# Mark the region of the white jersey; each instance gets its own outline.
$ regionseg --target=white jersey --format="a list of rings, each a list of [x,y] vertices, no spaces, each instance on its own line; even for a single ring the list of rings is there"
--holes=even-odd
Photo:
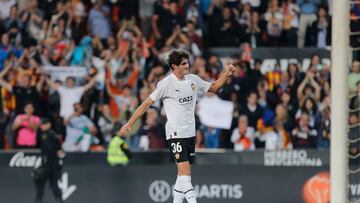
[[[164,106],[167,118],[166,129],[166,139],[181,138],[187,138],[195,136],[195,118],[194,113],[198,91],[207,92],[211,84],[201,79],[199,76],[192,74],[185,75],[185,80],[180,80],[172,73],[158,83],[156,89],[149,97],[154,101],[158,101],[156,100],[162,99]]]

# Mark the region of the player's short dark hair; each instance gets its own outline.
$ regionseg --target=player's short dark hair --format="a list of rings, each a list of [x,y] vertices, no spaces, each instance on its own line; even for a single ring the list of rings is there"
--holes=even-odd
[[[183,49],[175,49],[170,52],[169,57],[167,61],[169,66],[173,69],[172,65],[176,65],[176,66],[180,65],[181,61],[185,58],[185,59],[189,59],[190,53],[187,51]]]

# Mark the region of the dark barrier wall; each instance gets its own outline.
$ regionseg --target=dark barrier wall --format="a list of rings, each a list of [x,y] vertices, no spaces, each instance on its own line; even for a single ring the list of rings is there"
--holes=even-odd
[[[326,197],[326,187],[329,182],[328,178],[329,162],[328,151],[283,151],[269,152],[259,151],[248,153],[236,153],[232,152],[220,153],[198,153],[196,163],[193,168],[193,183],[198,195],[198,203],[220,203],[245,202],[249,203],[274,202],[303,202],[303,189],[305,188],[306,195],[313,199]],[[167,152],[157,152],[143,153],[134,153],[134,161],[128,167],[109,167],[105,161],[106,154],[101,153],[79,154],[68,154],[64,161],[63,174],[59,182],[65,202],[74,203],[136,203],[171,202],[171,189],[176,177],[176,169],[174,164],[169,163],[169,156]],[[0,153],[0,202],[13,203],[22,203],[33,202],[35,195],[35,190],[30,175],[32,167],[40,163],[40,159],[37,153],[12,152],[14,153]],[[47,188],[46,198],[44,202],[49,203],[53,202],[51,191]]]

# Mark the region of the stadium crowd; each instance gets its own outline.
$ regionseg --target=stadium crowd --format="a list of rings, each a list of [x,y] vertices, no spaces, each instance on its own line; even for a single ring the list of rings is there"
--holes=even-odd
[[[236,73],[227,83],[217,96],[234,104],[231,129],[225,130],[205,126],[197,116],[196,144],[197,148],[232,148],[238,151],[257,149],[328,148],[330,141],[330,65],[322,62],[319,55],[314,53],[307,71],[303,71],[300,64],[292,62],[284,72],[277,66],[267,73],[261,71],[262,60],[251,58],[251,50],[257,47],[312,47],[325,48],[330,45],[331,24],[330,1],[318,0],[227,0],[144,0],[94,1],[0,0],[0,82],[1,86],[0,131],[0,148],[38,148],[37,135],[41,116],[50,118],[57,133],[62,134],[64,151],[86,151],[106,148],[109,141],[142,101],[155,89],[156,85],[170,70],[165,61],[168,52],[175,48],[188,49],[191,54],[191,72],[210,82],[218,77],[224,64],[220,57],[214,54],[204,54],[209,47],[242,47],[245,54],[230,58],[236,67]],[[131,148],[153,149],[166,147],[164,131],[165,118],[161,103],[156,103],[147,112],[145,116],[134,125],[128,142]],[[360,67],[359,56],[355,54],[348,80],[351,95],[349,124],[356,126],[359,122]],[[359,21],[355,19],[350,22],[353,29],[359,29]],[[359,45],[360,39],[355,36],[350,40],[353,46]],[[353,152],[358,153],[360,145],[355,143]],[[350,136],[359,136],[354,129]],[[208,94],[201,97],[216,97]]]

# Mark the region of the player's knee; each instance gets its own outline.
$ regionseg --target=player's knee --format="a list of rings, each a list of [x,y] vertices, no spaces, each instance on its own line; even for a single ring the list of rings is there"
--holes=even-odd
[[[188,162],[183,162],[177,163],[178,171],[178,175],[190,175],[191,173],[190,163],[187,161]]]

